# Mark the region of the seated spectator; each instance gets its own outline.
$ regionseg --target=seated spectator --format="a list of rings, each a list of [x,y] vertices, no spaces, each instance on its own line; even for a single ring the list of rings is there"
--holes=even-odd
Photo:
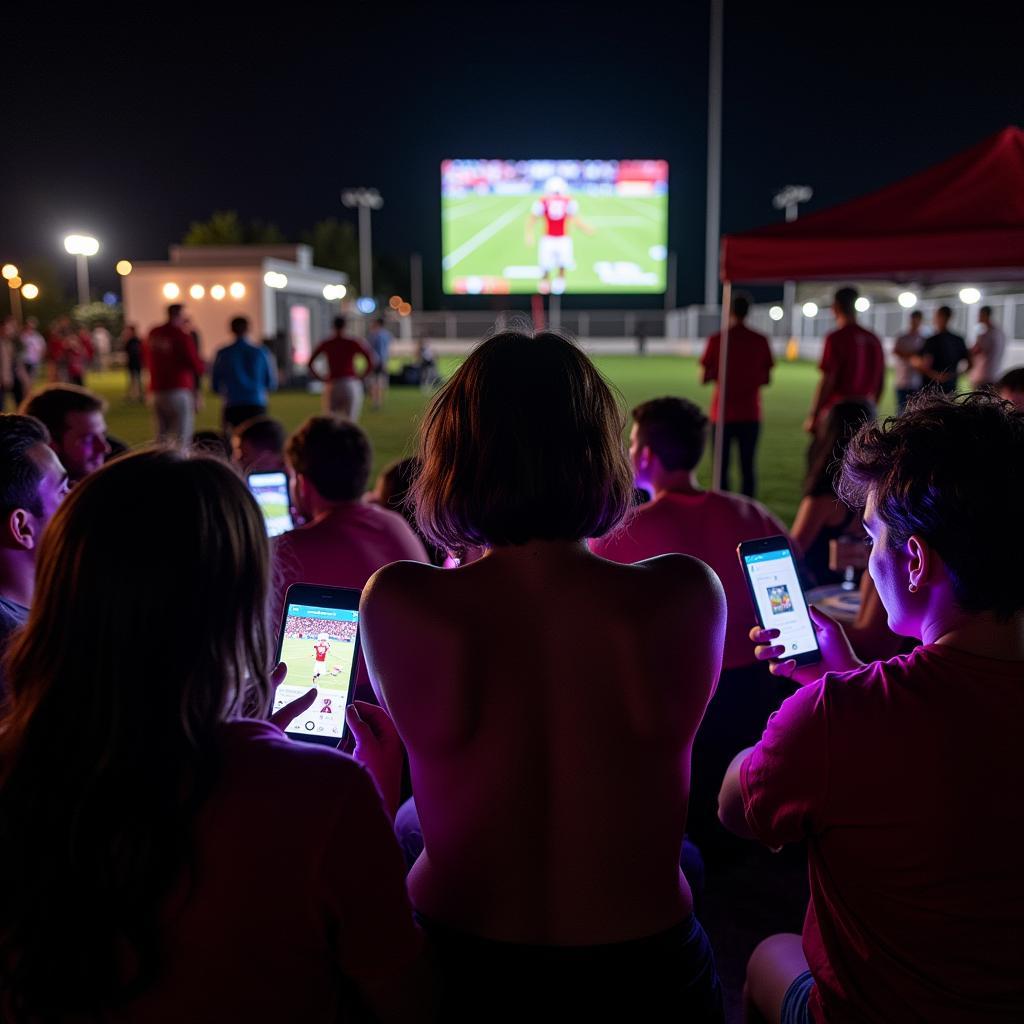
[[[269,416],[259,416],[243,423],[234,429],[231,439],[232,457],[236,467],[243,476],[252,473],[285,471],[284,450],[286,431],[281,422]]]
[[[112,450],[107,438],[107,428],[104,415],[108,406],[105,400],[85,388],[72,384],[52,384],[30,395],[18,410],[22,415],[33,416],[44,424],[49,432],[51,446],[66,469],[72,486],[102,466]]]
[[[190,447],[190,451],[195,454],[205,454],[214,456],[228,462],[232,461],[232,449],[225,435],[219,430],[199,430],[194,433]]]
[[[363,594],[361,632],[371,677],[405,744],[426,847],[408,876],[411,899],[435,944],[447,990],[443,1019],[466,1019],[500,999],[500,1020],[529,1020],[540,1004],[551,1019],[649,1019],[721,1020],[720,992],[709,944],[694,916],[690,889],[678,866],[686,816],[691,745],[720,670],[726,608],[721,586],[703,562],[675,554],[624,567],[590,554],[585,541],[616,527],[632,501],[632,473],[621,444],[622,414],[610,389],[585,354],[559,335],[506,332],[481,343],[463,362],[426,412],[419,441],[422,470],[414,486],[418,523],[435,545],[449,551],[482,544],[487,553],[466,567],[445,571],[406,560],[375,573]]]
[[[294,508],[305,524],[274,539],[276,610],[280,611],[288,585],[299,582],[361,589],[372,574],[384,565],[401,560],[428,562],[422,543],[401,515],[362,500],[372,463],[372,451],[368,437],[355,423],[339,416],[321,415],[309,418],[287,441],[286,456]]]
[[[678,551],[700,559],[712,568],[725,588],[728,612],[722,676],[699,731],[694,749],[688,832],[704,851],[724,837],[717,819],[717,794],[722,774],[738,747],[752,743],[760,736],[767,714],[777,706],[781,695],[777,682],[756,662],[749,641],[749,628],[757,620],[736,551],[740,542],[786,533],[785,527],[766,508],[750,498],[723,492],[705,491],[698,487],[695,470],[703,455],[708,436],[708,418],[694,403],[682,398],[665,397],[646,402],[634,409],[629,451],[636,484],[653,494],[652,502],[635,507],[618,529],[589,545],[593,553],[624,564]]]
[[[236,474],[217,460],[153,450],[120,458],[74,490],[47,529],[38,559],[38,587],[28,624],[9,651],[10,710],[0,734],[0,966],[5,1020],[324,1022],[353,1019],[345,1010],[355,999],[378,1020],[417,1019],[416,1006],[426,1003],[416,985],[421,945],[405,893],[403,864],[379,795],[364,769],[336,750],[288,741],[277,725],[309,706],[313,691],[269,721],[260,721],[284,672],[269,673],[272,640],[265,617],[270,565],[262,515]]]
[[[1024,552],[1017,540],[1024,497],[1024,475],[1006,470],[1024,465],[1024,415],[984,394],[953,400],[935,391],[883,426],[865,424],[845,453],[839,492],[864,508],[864,522],[873,544],[868,567],[895,633],[923,640],[910,654],[864,666],[852,654],[841,626],[819,613],[816,618],[823,659],[816,666],[772,661],[772,669],[803,686],[771,718],[760,744],[736,756],[723,785],[719,812],[726,827],[776,848],[795,841],[808,843],[811,901],[802,936],[776,935],[759,945],[748,965],[747,991],[754,1008],[768,1021],[927,1021],[931,1024],[1024,1020],[1024,991],[1021,982],[1024,894],[1019,855],[1024,835],[1024,768],[1017,750],[1024,727]],[[753,630],[759,658],[774,659],[785,653],[774,630]]]
[[[1003,374],[995,386],[1000,398],[1011,402],[1019,409],[1024,409],[1024,367],[1019,367],[1010,370]]]
[[[845,401],[831,407],[818,434],[810,448],[803,494],[791,531],[792,539],[814,586],[842,582],[844,575],[829,568],[829,546],[831,541],[847,535],[861,536],[862,531],[858,512],[846,506],[837,495],[836,484],[841,457],[850,439],[863,423],[874,418],[874,408],[868,401]]]
[[[44,425],[30,416],[0,415],[0,549],[0,656],[5,651],[13,632],[27,621],[35,584],[35,562],[43,530],[67,492],[67,473],[49,445],[49,435]],[[0,700],[5,695],[4,674],[0,660]]]
[[[445,554],[431,545],[419,533],[419,528],[415,518],[415,511],[410,500],[410,491],[419,467],[418,460],[412,456],[389,464],[378,476],[374,489],[368,496],[367,500],[402,515],[423,543],[432,564],[441,566],[445,560]]]

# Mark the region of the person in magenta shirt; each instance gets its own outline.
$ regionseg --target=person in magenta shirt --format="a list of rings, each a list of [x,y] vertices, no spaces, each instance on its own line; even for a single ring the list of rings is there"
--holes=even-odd
[[[760,390],[770,382],[774,361],[768,338],[746,327],[745,320],[750,308],[750,298],[738,292],[732,299],[729,326],[729,351],[724,414],[724,455],[718,487],[724,491],[729,490],[729,467],[733,442],[738,445],[742,481],[741,492],[752,499],[756,491],[755,459],[762,418]],[[714,382],[710,411],[712,431],[718,428],[720,417],[719,379],[721,335],[717,332],[709,337],[701,361],[704,384]]]
[[[837,329],[826,335],[820,365],[822,375],[817,385],[805,427],[808,432],[815,433],[829,409],[839,402],[851,400],[866,400],[877,406],[883,392],[885,365],[884,351],[878,337],[857,322],[855,304],[858,298],[858,291],[850,286],[836,290],[832,309]]]
[[[153,397],[153,406],[157,424],[157,439],[186,448],[191,442],[194,426],[196,403],[196,380],[204,374],[205,367],[198,354],[193,336],[185,329],[187,321],[182,304],[173,304],[167,307],[168,321],[151,331],[142,349],[149,374],[149,389]]]
[[[962,1024],[1024,1020],[1024,876],[1019,868],[1024,838],[1024,763],[1018,753],[1024,726],[1024,551],[1019,541],[1024,485],[1024,413],[984,393],[954,400],[933,392],[898,419],[863,427],[844,454],[842,496],[864,509],[864,523],[873,543],[868,567],[895,633],[922,641],[910,654],[865,666],[856,659],[839,624],[818,612],[813,613],[824,658],[815,666],[781,661],[776,630],[752,630],[757,656],[802,686],[770,719],[761,742],[735,757],[719,796],[721,821],[738,834],[757,838],[772,848],[807,841],[811,897],[802,936],[774,935],[756,949],[748,965],[747,992],[752,1005],[767,1021]]]
[[[333,320],[334,333],[319,343],[312,352],[308,366],[310,374],[316,379],[325,382],[323,406],[325,412],[336,413],[354,421],[358,421],[364,395],[363,382],[368,374],[377,368],[377,359],[370,347],[363,340],[344,334],[345,318],[340,315]],[[322,376],[314,365],[321,356],[326,358],[328,366],[327,377]],[[361,357],[365,362],[365,366],[360,372],[356,371],[356,359]]]
[[[389,818],[398,796],[387,783],[387,803],[359,762],[333,749],[292,742],[281,728],[316,699],[313,689],[269,720],[265,717],[285,667],[271,671],[273,648],[266,618],[270,565],[263,517],[241,479],[221,460],[158,450],[127,455],[88,477],[63,502],[44,534],[37,565],[38,585],[28,623],[9,652],[9,699],[0,731],[0,975],[0,1015],[5,1021],[216,1022],[326,1024],[349,1020],[415,1021],[430,1015],[430,988],[421,957],[423,944],[406,896],[404,867]],[[362,707],[349,715],[358,747],[377,751],[379,709]],[[117,519],[118,530],[96,529]]]

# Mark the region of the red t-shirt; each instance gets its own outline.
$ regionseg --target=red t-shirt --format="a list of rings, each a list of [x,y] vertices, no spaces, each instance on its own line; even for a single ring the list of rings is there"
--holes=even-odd
[[[803,933],[804,951],[815,980],[810,1007],[817,1022],[966,1024],[1024,1020],[1024,765],[1019,749],[1024,731],[1024,663],[986,659],[940,645],[927,645],[903,656],[850,673],[829,676],[797,692],[770,718],[764,736],[742,765],[741,782],[747,822],[759,839],[772,847],[807,839],[811,897]]]
[[[828,334],[825,339],[820,368],[823,372],[836,374],[836,388],[821,410],[822,414],[832,406],[847,399],[864,399],[875,402],[882,389],[884,374],[884,352],[880,341],[876,335],[855,323],[851,323]]]
[[[770,345],[766,337],[741,324],[729,329],[729,354],[726,385],[725,423],[761,421],[760,388],[768,384],[774,361]],[[719,373],[721,337],[719,332],[709,336],[701,362],[709,379],[715,381],[711,401],[710,418],[712,423],[718,423],[719,392],[718,377]]]
[[[406,893],[404,862],[373,781],[355,761],[331,748],[293,742],[268,722],[241,720],[226,724],[219,777],[195,824],[195,866],[170,900],[163,922],[161,973],[143,995],[106,1019],[119,1022],[245,1021],[249,1024],[337,1022],[346,979],[376,988],[401,975],[420,956],[421,940]]]
[[[728,617],[723,668],[733,668],[752,664],[755,660],[748,634],[756,618],[736,552],[737,545],[744,541],[785,533],[786,529],[763,505],[742,496],[715,491],[696,495],[666,493],[649,503],[636,507],[624,524],[608,536],[588,542],[592,551],[604,558],[626,564],[669,553],[685,553],[701,559],[713,569],[721,581],[727,598]]]
[[[196,378],[204,373],[204,365],[198,356],[192,336],[180,328],[167,322],[151,331],[144,345],[144,356],[149,374],[149,391],[156,392],[180,389],[195,390]]]
[[[328,380],[366,376],[355,373],[355,357],[362,356],[367,362],[367,372],[375,366],[376,360],[368,346],[361,339],[338,334],[319,342],[311,357],[311,361],[322,355],[326,357],[328,364]]]

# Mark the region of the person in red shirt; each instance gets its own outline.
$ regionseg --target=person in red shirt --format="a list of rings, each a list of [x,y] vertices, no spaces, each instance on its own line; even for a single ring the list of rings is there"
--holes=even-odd
[[[858,291],[850,286],[836,290],[832,310],[838,327],[825,337],[820,367],[822,375],[817,386],[805,427],[808,433],[815,433],[829,409],[841,401],[862,399],[877,405],[881,398],[884,382],[884,352],[879,338],[857,322],[855,304],[858,298]]]
[[[377,360],[368,345],[361,339],[346,335],[344,331],[346,320],[340,316],[333,320],[334,334],[320,342],[313,351],[308,364],[309,373],[316,379],[325,382],[324,397],[324,412],[339,414],[354,422],[358,421],[362,405],[364,392],[363,380],[376,366]],[[320,375],[314,364],[321,355],[326,357],[328,368],[327,376]],[[355,368],[355,361],[359,356],[365,361],[365,368],[358,374]]]
[[[781,696],[779,684],[756,661],[748,639],[749,628],[756,619],[736,552],[738,543],[788,532],[770,511],[752,499],[728,493],[702,490],[697,484],[695,470],[703,455],[708,435],[708,419],[696,404],[682,398],[668,397],[647,401],[634,409],[629,449],[636,485],[650,493],[654,500],[634,507],[620,529],[588,543],[594,554],[626,565],[677,552],[699,558],[714,570],[724,588],[728,612],[722,674],[695,741],[687,832],[705,855],[713,857],[731,837],[723,834],[717,820],[717,791],[724,771],[737,748],[757,741],[768,713],[776,706]]]
[[[762,419],[760,389],[770,383],[774,361],[768,338],[746,327],[745,320],[750,308],[750,298],[739,292],[732,298],[729,325],[729,355],[726,385],[723,446],[724,456],[718,485],[720,490],[729,490],[729,467],[733,442],[738,444],[743,495],[753,498],[756,490],[755,455]],[[719,380],[721,335],[717,332],[709,337],[701,362],[703,369],[703,384],[714,382],[710,414],[713,433],[720,422]]]
[[[144,346],[144,356],[149,373],[149,389],[152,395],[157,425],[157,439],[186,447],[191,443],[194,426],[196,385],[206,368],[198,355],[193,337],[185,328],[186,319],[183,305],[173,304],[167,307],[168,321],[151,331]]]
[[[538,291],[543,294],[562,295],[566,289],[566,271],[575,267],[572,238],[569,232],[570,226],[588,235],[593,235],[593,229],[580,219],[577,201],[569,195],[567,183],[562,178],[555,176],[546,181],[544,195],[534,202],[527,220],[525,239],[527,246],[533,247],[536,221],[543,220],[543,228],[538,249],[538,265],[542,275],[538,284]]]
[[[759,744],[735,757],[720,794],[720,817],[727,828],[776,848],[798,840],[807,842],[811,898],[802,936],[775,935],[757,947],[748,965],[747,996],[766,1021],[962,1024],[1024,1020],[1024,875],[1019,868],[1024,836],[1024,762],[1018,753],[1024,726],[1024,548],[1018,543],[1024,481],[1024,413],[984,393],[956,399],[931,392],[897,419],[863,426],[845,453],[840,489],[847,501],[864,509],[864,524],[873,542],[868,568],[895,633],[922,641],[910,654],[865,666],[856,659],[839,624],[815,611],[822,661],[797,668],[774,643],[777,630],[752,630],[757,656],[802,687],[773,715]]]

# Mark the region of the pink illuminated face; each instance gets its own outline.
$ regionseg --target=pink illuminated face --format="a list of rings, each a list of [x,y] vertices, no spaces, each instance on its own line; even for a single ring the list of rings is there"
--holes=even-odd
[[[649,487],[647,460],[643,454],[643,449],[639,441],[639,429],[635,422],[631,428],[629,454],[634,474],[634,479],[637,486],[642,487]]]
[[[886,524],[875,514],[874,495],[871,491],[868,496],[863,518],[864,527],[868,535],[871,551],[868,563],[868,570],[887,614],[890,629],[899,636],[920,636],[920,627],[915,607],[918,603],[907,589],[910,582],[910,557],[905,547],[890,549]]]

